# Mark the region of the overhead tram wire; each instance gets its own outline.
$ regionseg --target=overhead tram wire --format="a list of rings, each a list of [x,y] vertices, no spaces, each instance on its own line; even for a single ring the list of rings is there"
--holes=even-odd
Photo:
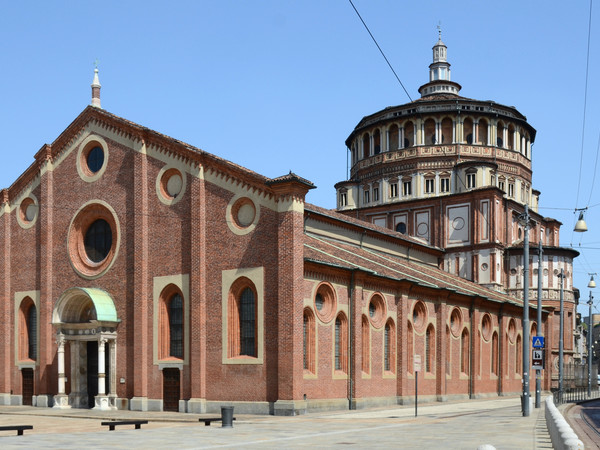
[[[585,124],[586,120],[587,98],[589,71],[590,40],[591,40],[592,11],[593,0],[590,0],[589,18],[588,25],[587,53],[586,58],[586,74],[585,79],[584,102],[583,112],[582,129],[581,149],[580,154],[580,162],[575,209],[575,217],[578,210],[579,195],[580,191],[582,176],[583,159],[584,149]],[[572,247],[573,235],[574,231],[572,231],[571,242]],[[580,237],[580,243],[581,241],[581,235]]]
[[[369,28],[363,19],[355,6],[351,0],[349,2],[353,8],[366,29],[383,57],[396,78],[411,102],[414,101],[413,100],[405,87],[382,50]]]

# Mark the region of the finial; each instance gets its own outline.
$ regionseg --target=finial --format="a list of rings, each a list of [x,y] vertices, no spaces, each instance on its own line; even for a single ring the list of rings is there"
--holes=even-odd
[[[440,41],[441,39],[441,21],[438,21],[437,30],[438,28],[438,35]]]
[[[92,90],[92,98],[91,105],[95,107],[101,108],[100,93],[101,86],[99,81],[98,72],[98,59],[96,59],[94,65],[95,63],[94,76],[93,81],[91,86]]]

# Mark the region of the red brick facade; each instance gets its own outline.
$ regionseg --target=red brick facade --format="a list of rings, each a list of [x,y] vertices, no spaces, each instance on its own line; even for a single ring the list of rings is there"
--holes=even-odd
[[[54,142],[37,152],[35,163],[2,193],[0,310],[0,402],[4,404],[32,403],[38,406],[116,408],[201,412],[217,410],[222,403],[234,404],[239,412],[294,414],[317,410],[412,402],[414,392],[414,358],[421,355],[420,395],[433,400],[512,394],[520,391],[519,344],[522,310],[519,301],[438,269],[443,251],[394,232],[304,203],[304,196],[313,184],[294,175],[271,179],[90,106]],[[557,342],[554,316],[545,311],[543,328],[551,343]],[[22,371],[33,369],[33,386],[24,386]],[[103,159],[95,167],[90,151],[99,146]],[[549,389],[551,370],[544,375],[544,389]],[[32,359],[28,346],[33,341],[36,353]]]

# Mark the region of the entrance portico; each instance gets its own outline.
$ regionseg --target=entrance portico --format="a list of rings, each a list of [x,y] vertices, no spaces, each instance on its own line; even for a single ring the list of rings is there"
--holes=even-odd
[[[113,300],[108,293],[100,289],[75,287],[67,290],[62,294],[53,311],[52,323],[56,330],[56,336],[58,363],[58,393],[54,398],[54,408],[79,408],[116,409],[116,329],[119,322]],[[71,393],[66,394],[65,347],[68,342],[70,350],[71,379]]]

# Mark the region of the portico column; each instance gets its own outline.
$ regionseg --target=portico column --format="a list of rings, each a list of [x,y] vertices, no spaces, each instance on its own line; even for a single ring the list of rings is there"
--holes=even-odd
[[[65,366],[64,353],[65,339],[63,335],[60,333],[56,342],[58,346],[57,355],[58,353],[58,395],[65,395],[65,386],[66,382],[65,377]]]
[[[66,381],[65,370],[64,348],[65,346],[65,338],[63,334],[59,332],[57,338],[56,343],[58,347],[57,351],[58,367],[58,394],[54,396],[54,403],[53,407],[63,409],[70,408],[68,396],[66,395],[65,388]]]
[[[107,339],[103,337],[98,340],[98,396],[104,396],[106,392],[105,385],[106,387],[105,380],[105,346]]]

